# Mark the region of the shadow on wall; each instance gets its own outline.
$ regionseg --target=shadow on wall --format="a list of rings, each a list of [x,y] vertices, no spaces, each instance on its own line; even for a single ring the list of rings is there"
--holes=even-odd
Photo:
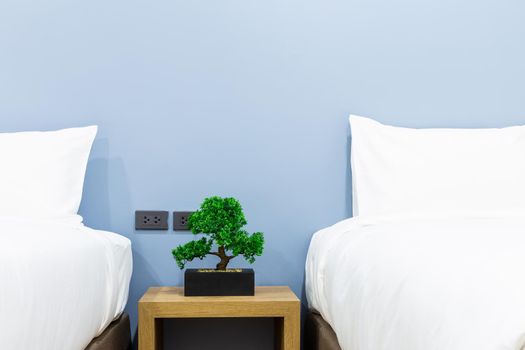
[[[346,172],[346,187],[345,185],[346,191],[345,195],[346,205],[346,217],[353,217],[352,188],[352,180],[351,163],[350,158],[351,160],[351,138],[350,131],[348,131],[347,141],[346,146],[346,165],[347,163]]]
[[[129,223],[129,213],[132,212],[132,200],[130,194],[130,188],[123,160],[119,157],[110,158],[109,153],[109,143],[107,139],[96,139],[93,145],[89,162],[87,167],[82,201],[80,211],[86,225],[96,229],[112,231],[129,237],[129,230],[132,228]],[[111,200],[116,198],[116,202]]]
[[[101,229],[110,230],[111,218],[110,220],[109,177],[109,143],[107,139],[95,139],[92,147],[91,156],[87,166],[81,205],[79,211],[84,218],[84,222],[89,226],[96,229]]]

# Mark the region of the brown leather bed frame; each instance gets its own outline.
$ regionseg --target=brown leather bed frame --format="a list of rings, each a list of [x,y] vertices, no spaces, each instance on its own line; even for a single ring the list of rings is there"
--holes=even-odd
[[[335,333],[329,324],[323,319],[321,315],[314,311],[309,311],[306,319],[304,333],[304,350],[341,350]]]
[[[304,350],[341,350],[335,333],[328,323],[316,311],[309,311],[306,320],[304,332]],[[129,315],[124,313],[107,327],[102,334],[92,340],[85,350],[132,350]]]
[[[114,321],[97,337],[92,340],[85,350],[131,350],[131,337],[129,316],[124,312],[119,318]]]
[[[304,350],[341,350],[335,333],[328,323],[316,311],[309,311],[306,320],[304,332]],[[129,317],[125,312],[107,327],[102,334],[92,340],[85,350],[132,350]]]

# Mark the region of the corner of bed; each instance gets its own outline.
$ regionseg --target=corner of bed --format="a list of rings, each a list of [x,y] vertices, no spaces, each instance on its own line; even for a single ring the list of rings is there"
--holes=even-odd
[[[132,350],[130,327],[130,322],[128,314],[124,313],[115,320],[97,337],[92,340],[85,350]]]
[[[329,324],[324,320],[320,314],[313,310],[309,310],[306,318],[304,336],[304,350],[341,350],[335,333]]]

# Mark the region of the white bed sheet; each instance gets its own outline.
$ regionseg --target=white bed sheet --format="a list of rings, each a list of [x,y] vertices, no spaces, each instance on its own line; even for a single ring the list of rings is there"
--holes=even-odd
[[[0,343],[2,349],[17,350],[82,350],[116,318],[122,313],[127,301],[132,267],[131,243],[127,238],[113,233],[91,229],[75,222],[27,221],[0,219]]]
[[[306,264],[306,293],[310,307],[316,309],[333,328],[343,350],[484,350],[523,349],[525,342],[525,219],[520,217],[479,218],[382,219],[348,219],[316,233],[312,239]]]

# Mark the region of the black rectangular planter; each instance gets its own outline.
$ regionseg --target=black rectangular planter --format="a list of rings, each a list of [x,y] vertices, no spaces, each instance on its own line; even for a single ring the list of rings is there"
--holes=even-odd
[[[229,269],[226,271],[221,271],[210,269],[186,269],[185,273],[184,292],[185,296],[254,296],[254,269]]]

